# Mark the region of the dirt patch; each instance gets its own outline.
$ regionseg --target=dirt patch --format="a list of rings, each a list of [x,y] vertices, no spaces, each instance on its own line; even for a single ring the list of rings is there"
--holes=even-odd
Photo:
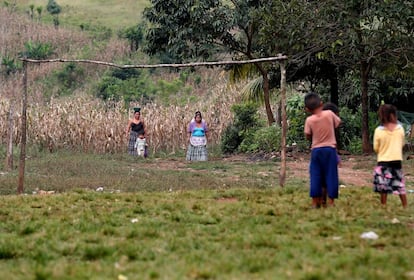
[[[375,163],[372,157],[368,156],[354,156],[352,157],[344,157],[341,159],[341,163],[338,169],[340,183],[347,186],[372,186],[372,171],[374,167]],[[293,160],[288,160],[286,164],[288,169],[287,176],[290,178],[298,177],[303,178],[309,178],[309,155],[304,154],[299,156],[299,155]]]
[[[340,184],[347,186],[363,186],[372,187],[372,174],[375,163],[375,156],[350,156],[341,156],[341,164],[339,168],[339,176]],[[288,179],[299,178],[304,178],[309,179],[309,154],[303,153],[296,153],[294,154],[288,154],[286,163]],[[190,171],[201,172],[204,170],[193,170],[188,162],[184,159],[167,159],[155,159],[154,161],[146,163],[146,166],[150,166],[155,169],[170,170],[177,170],[184,169]],[[248,162],[269,161],[280,155],[274,154],[276,155],[256,155],[252,156],[240,155],[234,155],[222,158],[215,159],[211,159],[211,161],[236,162]],[[406,171],[406,180],[411,180],[412,174]],[[267,174],[260,174],[267,178]]]

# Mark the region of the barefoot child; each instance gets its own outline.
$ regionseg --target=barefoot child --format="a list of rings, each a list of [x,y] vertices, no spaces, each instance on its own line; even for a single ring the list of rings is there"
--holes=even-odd
[[[377,155],[377,165],[374,170],[374,191],[380,193],[380,198],[381,204],[386,205],[387,199],[387,195],[393,193],[399,195],[403,208],[407,207],[407,202],[404,176],[402,170],[403,147],[405,143],[405,135],[403,127],[397,122],[397,111],[395,106],[388,104],[384,104],[380,106],[378,113],[381,125],[376,128],[374,134],[374,139],[373,148]]]
[[[312,199],[312,208],[318,208],[321,206],[323,194],[322,191],[322,186],[326,186],[328,197],[328,205],[334,206],[334,199],[338,198],[338,188],[339,186],[337,158],[335,130],[339,125],[341,121],[339,117],[330,110],[323,110],[323,105],[319,96],[315,93],[308,93],[305,97],[305,109],[312,114],[306,118],[304,130],[306,138],[312,141],[311,148],[310,173],[310,195]]]

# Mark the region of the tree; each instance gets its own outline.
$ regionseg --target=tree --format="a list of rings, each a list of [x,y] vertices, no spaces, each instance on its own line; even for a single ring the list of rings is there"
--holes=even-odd
[[[267,2],[262,0],[233,0],[224,2],[219,0],[173,0],[169,1],[157,0],[150,0],[152,6],[145,9],[144,15],[149,23],[146,35],[146,46],[144,50],[151,55],[167,55],[177,62],[190,59],[210,59],[231,56],[234,60],[245,58],[252,59],[264,56],[269,56],[266,46],[260,44],[258,33],[261,16],[254,12]],[[270,104],[270,93],[268,68],[260,63],[254,63],[255,70],[260,73],[263,80],[263,95],[269,125],[275,121]]]
[[[330,47],[322,53],[337,63],[359,71],[361,92],[362,128],[362,146],[363,152],[368,153],[372,152],[369,136],[369,82],[373,70],[378,63],[385,64],[390,64],[403,58],[413,57],[413,46],[412,42],[414,34],[412,15],[413,3],[409,1],[353,1],[349,0],[340,2],[327,0],[321,11],[322,15],[321,19],[325,18],[324,23],[327,27],[325,31],[329,35],[328,42],[332,42]],[[326,17],[327,14],[338,14],[337,20],[333,17]]]
[[[36,6],[36,10],[38,15],[38,21],[42,20],[41,19],[42,11],[43,11],[43,7],[42,6],[38,6],[37,8]]]
[[[49,0],[46,8],[47,10],[53,17],[54,26],[57,28],[59,25],[59,20],[58,15],[60,14],[61,10],[61,8],[59,4],[54,0]]]
[[[368,114],[369,102],[369,93],[368,82],[374,68],[378,65],[390,65],[398,61],[406,60],[406,65],[411,64],[410,58],[414,57],[413,48],[414,24],[412,13],[414,3],[410,1],[391,1],[387,0],[381,1],[352,0],[338,1],[334,0],[316,1],[295,0],[291,1],[271,0],[267,10],[261,10],[266,20],[261,31],[268,44],[274,37],[274,48],[290,50],[297,53],[293,59],[304,62],[309,59],[315,58],[326,60],[336,65],[359,73],[361,92],[362,130],[362,147],[364,152],[368,153],[373,150],[369,140]]]
[[[143,24],[139,24],[134,26],[127,28],[121,33],[121,37],[126,38],[130,43],[130,51],[132,52],[137,51],[144,37],[144,32],[145,28]]]

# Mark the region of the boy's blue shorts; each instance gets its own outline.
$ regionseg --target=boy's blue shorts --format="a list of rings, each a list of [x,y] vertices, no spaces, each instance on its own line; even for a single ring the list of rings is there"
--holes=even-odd
[[[310,197],[322,197],[322,187],[326,185],[327,193],[329,198],[338,198],[339,179],[338,178],[338,163],[337,152],[335,148],[329,147],[321,147],[312,149],[311,155],[310,166]]]

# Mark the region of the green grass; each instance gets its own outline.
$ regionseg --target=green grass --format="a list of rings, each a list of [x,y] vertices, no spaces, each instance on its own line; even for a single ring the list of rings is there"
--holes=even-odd
[[[165,158],[135,159],[125,155],[97,155],[63,152],[53,154],[31,153],[26,165],[25,195],[14,195],[17,183],[17,171],[1,174],[0,179],[0,192],[7,195],[0,196],[0,268],[3,279],[120,279],[124,276],[128,279],[412,279],[414,252],[413,235],[414,221],[412,201],[409,193],[409,209],[402,209],[398,197],[390,197],[387,207],[380,207],[378,198],[369,188],[351,187],[342,189],[335,208],[310,210],[306,178],[289,179],[285,188],[277,187],[278,162],[227,161],[217,157],[206,163],[187,163],[181,158]],[[365,231],[375,231],[380,237],[376,240],[364,240],[359,237]],[[36,188],[57,191],[55,195],[32,195]],[[97,186],[103,186],[103,192],[96,192]],[[400,223],[391,222],[395,217]]]
[[[141,21],[142,13],[145,7],[149,6],[149,0],[125,0],[121,1],[107,0],[90,0],[86,1],[80,0],[57,0],[56,2],[61,6],[62,10],[58,17],[62,26],[70,26],[79,27],[80,24],[90,24],[93,26],[100,26],[102,25],[115,31],[127,27],[135,25]],[[45,21],[52,22],[52,20],[46,9],[47,4],[47,0],[16,0],[20,11],[27,11],[31,9],[29,7],[32,3],[35,7],[35,15],[36,13],[36,7],[41,6],[44,8],[42,14]]]

